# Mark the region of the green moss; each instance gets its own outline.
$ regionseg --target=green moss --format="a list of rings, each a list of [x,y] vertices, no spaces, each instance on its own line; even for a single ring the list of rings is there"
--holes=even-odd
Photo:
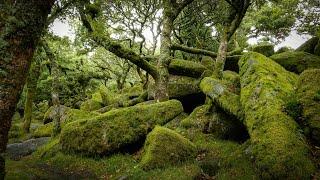
[[[181,121],[181,127],[188,128],[194,128],[199,130],[204,133],[213,135],[216,138],[233,140],[240,141],[245,140],[248,136],[245,128],[241,122],[233,116],[227,114],[221,109],[216,107],[214,108],[206,104],[195,108],[193,112],[186,118]]]
[[[310,130],[310,134],[309,134],[314,141],[318,144],[320,144],[320,103],[319,99],[320,95],[320,83],[319,85],[320,79],[320,69],[311,69],[303,72],[300,76],[297,85],[297,98],[303,109],[303,115],[306,120],[305,124],[306,123]]]
[[[201,64],[196,62],[179,59],[173,59],[169,65],[169,73],[173,75],[179,75],[184,76],[193,77],[197,78],[201,76],[204,71],[208,69],[207,68]]]
[[[302,72],[307,69],[312,68],[320,68],[320,57],[318,56],[313,55],[306,52],[290,51],[282,53],[279,54],[276,54],[270,57],[272,59],[278,63],[286,69],[286,70],[300,74]]]
[[[275,53],[274,50],[274,45],[272,44],[265,43],[267,44],[262,43],[264,44],[260,44],[252,47],[252,51],[255,52],[262,54],[268,57],[273,55]]]
[[[63,115],[60,119],[62,128],[67,124],[71,122],[83,119],[84,119],[92,118],[101,114],[94,112],[88,112],[76,109],[68,109]],[[32,133],[33,135],[33,137],[48,137],[52,135],[53,127],[53,122],[51,122],[34,129],[36,130]]]
[[[40,147],[32,154],[34,158],[48,158],[53,157],[58,153],[60,149],[59,144],[59,138],[56,138],[52,139],[46,144]]]
[[[288,72],[282,67],[271,60],[260,54],[249,52],[239,62],[241,82],[241,104],[245,112],[245,124],[250,135],[251,147],[251,151],[256,165],[260,171],[262,178],[288,178],[309,179],[314,170],[314,167],[308,156],[308,149],[295,121],[283,112],[283,107],[288,95],[292,94],[297,78],[293,73]]]
[[[218,80],[211,77],[206,77],[201,81],[200,85],[200,89],[207,95],[212,99],[214,99],[221,108],[226,112],[235,116],[240,120],[244,117],[242,109],[240,102],[240,96],[236,94],[238,90],[236,89],[237,85],[236,85],[231,82],[227,80]]]
[[[184,111],[182,105],[177,99],[149,105],[143,105],[113,110],[96,117],[73,122],[68,124],[62,129],[60,143],[66,152],[78,152],[89,155],[107,154],[116,152],[125,148],[129,149],[134,144],[142,140],[149,130],[153,128],[156,124],[163,125],[174,118],[182,112]]]
[[[81,104],[80,109],[80,110],[87,111],[92,111],[97,110],[101,108],[102,108],[102,104],[98,101],[92,100],[94,99],[91,99],[87,100]]]
[[[188,114],[183,112],[184,113],[182,113],[169,122],[164,125],[164,127],[171,129],[173,129],[173,130],[179,127],[181,122],[186,118],[188,117]]]
[[[199,85],[199,80],[191,77],[184,76],[180,76],[170,75],[169,78],[168,86],[169,92],[169,97],[172,98],[177,98],[188,95],[192,94],[196,94],[201,92],[198,83]],[[155,87],[154,83],[152,84],[150,84],[148,88],[148,94],[149,98],[153,98],[155,95]]]
[[[215,60],[212,58],[208,56],[203,56],[201,62],[201,64],[207,68],[207,69],[212,70],[214,69],[215,64]]]
[[[318,42],[319,42],[319,38],[317,37],[313,37],[307,41],[297,48],[296,51],[301,51],[313,54],[316,46],[317,46]]]
[[[163,168],[169,165],[181,164],[183,162],[191,158],[194,158],[196,154],[196,148],[190,141],[174,131],[160,126],[156,126],[152,132],[148,134],[145,144],[144,149],[144,153],[141,160],[140,165],[145,169]]]
[[[32,134],[33,134],[33,137],[50,137],[52,135],[53,129],[53,122],[49,122],[51,123],[48,123],[39,127],[36,129],[35,130]]]
[[[293,51],[293,49],[289,47],[285,46],[286,47],[282,47],[277,50],[276,54],[279,54],[284,52]]]
[[[46,112],[44,115],[43,121],[44,123],[45,124],[53,121],[53,117],[54,117],[56,113],[56,109],[55,111],[54,106],[51,106]],[[63,105],[60,105],[59,108],[59,113],[62,115],[64,115],[70,108]]]

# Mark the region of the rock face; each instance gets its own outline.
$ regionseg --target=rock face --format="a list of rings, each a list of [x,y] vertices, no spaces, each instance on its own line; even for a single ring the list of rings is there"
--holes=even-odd
[[[316,47],[319,43],[319,37],[314,37],[310,39],[304,43],[299,47],[295,50],[297,51],[301,51],[313,54],[317,54],[315,53],[316,51]]]
[[[196,62],[179,59],[173,59],[169,65],[169,73],[173,75],[187,76],[190,77],[199,78],[206,69],[207,71],[207,68],[201,64]]]
[[[278,54],[276,54],[270,57],[272,59],[278,63],[282,66],[287,70],[299,74],[305,70],[311,68],[320,68],[320,57],[309,53],[300,51],[301,52],[295,51],[287,51],[289,52],[285,52]]]
[[[309,127],[308,134],[314,141],[317,145],[320,145],[320,69],[311,69],[303,72],[300,76],[298,81],[297,90],[297,95],[298,101],[302,106],[304,119],[306,120],[305,124]]]
[[[262,55],[257,53],[247,53],[239,62],[241,82],[241,104],[245,112],[245,118],[244,122],[250,135],[251,147],[247,150],[252,153],[256,165],[260,171],[262,178],[273,179],[309,179],[314,170],[314,166],[308,156],[308,149],[296,123],[293,119],[283,112],[286,97],[293,92],[297,78],[295,74],[288,72],[282,67],[276,63]]]
[[[48,142],[50,138],[48,137],[42,137],[44,138],[31,139],[21,143],[16,143],[7,145],[7,148],[6,153],[10,158],[14,160],[18,160],[25,156],[32,154],[38,147],[43,145],[47,143]]]
[[[137,145],[143,141],[148,132],[156,125],[163,125],[178,116],[183,110],[182,104],[176,100],[171,100],[169,101],[147,105],[142,105],[113,110],[99,116],[90,119],[90,118],[73,122],[66,125],[62,130],[60,137],[61,148],[67,152],[77,152],[88,155],[103,155],[121,151],[130,151]]]
[[[178,164],[196,156],[196,148],[194,144],[185,138],[181,135],[174,131],[160,126],[156,126],[152,132],[148,134],[144,148],[144,152],[140,164],[143,168],[147,170],[157,168],[161,168],[165,167],[169,165],[173,165]]]

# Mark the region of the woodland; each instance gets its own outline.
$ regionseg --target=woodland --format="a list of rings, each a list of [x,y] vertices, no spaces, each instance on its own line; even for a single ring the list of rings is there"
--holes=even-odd
[[[320,179],[320,0],[0,0],[0,179],[116,179],[120,180],[139,179],[166,179],[170,180],[189,179]],[[74,37],[57,35],[51,30],[56,22],[67,23],[72,29]],[[279,45],[294,32],[295,36],[308,37],[304,43],[295,42],[296,48]]]

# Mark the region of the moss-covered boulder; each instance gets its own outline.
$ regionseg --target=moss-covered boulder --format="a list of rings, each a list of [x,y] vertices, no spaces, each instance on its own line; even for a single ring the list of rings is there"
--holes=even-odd
[[[277,50],[275,54],[279,54],[284,52],[293,51],[293,49],[289,47],[285,46],[283,47],[282,47]]]
[[[257,52],[264,55],[268,57],[273,55],[275,53],[274,49],[274,45],[273,44],[265,43],[261,43],[263,44],[256,45],[252,47],[252,51],[255,52]]]
[[[204,133],[213,135],[213,137],[221,139],[225,139],[238,141],[242,141],[248,139],[248,134],[243,124],[234,116],[230,115],[226,113],[221,109],[208,104],[206,104],[196,108],[189,116],[181,121],[180,125],[185,128],[195,128],[199,130]]]
[[[309,179],[314,170],[314,167],[311,160],[309,159],[307,146],[296,122],[283,111],[283,106],[288,95],[293,93],[295,84],[297,80],[297,76],[287,71],[282,67],[268,58],[258,53],[250,52],[245,55],[239,62],[241,82],[241,104],[245,112],[245,118],[244,122],[250,135],[251,146],[250,149],[256,165],[260,171],[262,178],[275,179],[281,179],[285,178],[294,179]]]
[[[305,123],[309,129],[308,132],[310,133],[308,134],[314,141],[314,142],[320,145],[320,69],[311,69],[303,72],[300,76],[298,81],[297,90],[297,96],[298,102],[302,105],[304,118],[306,121]]]
[[[217,103],[219,106],[221,108],[226,112],[235,116],[239,119],[242,120],[244,116],[242,108],[240,102],[240,96],[236,93],[240,93],[237,89],[237,84],[233,84],[228,80],[225,79],[219,80],[212,77],[206,77],[201,81],[200,86],[201,89],[203,93],[204,93]]]
[[[63,105],[61,105],[57,108],[60,108],[58,109],[53,106],[50,107],[44,115],[43,121],[45,125],[46,124],[49,123],[53,121],[53,118],[56,114],[58,112],[61,114],[59,115],[64,115],[70,108]]]
[[[199,78],[206,69],[207,71],[207,68],[203,65],[200,63],[195,62],[186,60],[178,59],[173,59],[169,65],[169,73],[173,75],[177,75],[186,76],[190,77]]]
[[[196,148],[194,144],[187,139],[181,135],[174,131],[160,126],[156,126],[152,132],[148,134],[144,147],[144,152],[140,164],[143,168],[147,170],[157,168],[162,168],[171,165],[181,164],[183,162],[196,156]]]
[[[80,109],[80,110],[87,111],[92,111],[97,110],[101,108],[102,108],[102,106],[101,102],[91,99],[89,99],[85,101],[81,104]]]
[[[120,151],[129,151],[134,149],[145,137],[148,132],[156,125],[163,125],[178,116],[183,110],[182,104],[177,99],[149,105],[142,105],[113,110],[94,118],[90,118],[73,122],[66,125],[62,130],[60,137],[60,143],[64,152],[77,152],[88,155],[101,155],[108,154]]]
[[[276,54],[270,57],[270,58],[278,63],[286,69],[286,70],[300,74],[302,72],[307,69],[312,68],[320,68],[320,57],[318,56],[313,55],[309,53],[300,51],[287,51],[289,52],[285,52],[278,54]]]
[[[188,95],[192,94],[196,94],[201,92],[199,86],[198,87],[199,81],[200,80],[190,77],[184,76],[180,76],[170,75],[169,78],[168,86],[169,92],[169,97],[172,98],[177,98]],[[153,99],[155,96],[155,86],[154,84],[150,84],[148,88],[148,95],[149,99]]]
[[[301,51],[309,53],[314,54],[316,46],[317,46],[319,41],[319,37],[313,37],[307,41],[297,48],[296,51]]]

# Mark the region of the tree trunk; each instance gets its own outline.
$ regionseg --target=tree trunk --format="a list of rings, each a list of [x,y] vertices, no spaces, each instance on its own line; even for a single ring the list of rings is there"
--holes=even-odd
[[[46,41],[43,44],[44,51],[45,49],[46,54],[50,61],[51,68],[52,84],[52,89],[51,91],[53,108],[55,112],[54,111],[53,121],[54,125],[53,132],[52,136],[54,137],[59,134],[61,130],[60,117],[61,117],[60,110],[59,90],[59,68],[57,62],[57,60],[55,56]]]
[[[1,44],[0,53],[0,155],[5,152],[8,139],[8,134],[11,124],[11,120],[15,110],[20,94],[25,83],[26,77],[32,57],[40,36],[45,27],[47,17],[54,2],[54,0],[18,0],[14,1],[0,1],[0,40]],[[3,179],[5,174],[5,160],[0,156],[0,179]]]
[[[33,101],[35,94],[35,90],[36,92],[38,78],[40,74],[40,66],[38,60],[39,59],[34,58],[34,61],[30,68],[28,77],[27,78],[26,86],[27,90],[26,99],[24,110],[24,121],[23,128],[25,133],[29,133],[30,129],[30,126],[32,118],[32,113]]]
[[[227,36],[227,32],[224,32],[224,33],[220,42],[219,48],[218,50],[218,54],[216,60],[214,72],[213,74],[216,78],[221,79],[227,55],[228,42],[229,40]]]
[[[168,68],[170,61],[170,55],[171,37],[171,33],[173,29],[173,23],[174,19],[172,17],[172,11],[170,6],[170,2],[166,1],[165,2],[163,18],[163,27],[161,35],[161,37],[160,58],[159,56],[157,67],[159,75],[155,80],[155,87],[156,85],[155,94],[155,100],[160,101],[165,101],[169,99],[168,84],[169,73]]]

